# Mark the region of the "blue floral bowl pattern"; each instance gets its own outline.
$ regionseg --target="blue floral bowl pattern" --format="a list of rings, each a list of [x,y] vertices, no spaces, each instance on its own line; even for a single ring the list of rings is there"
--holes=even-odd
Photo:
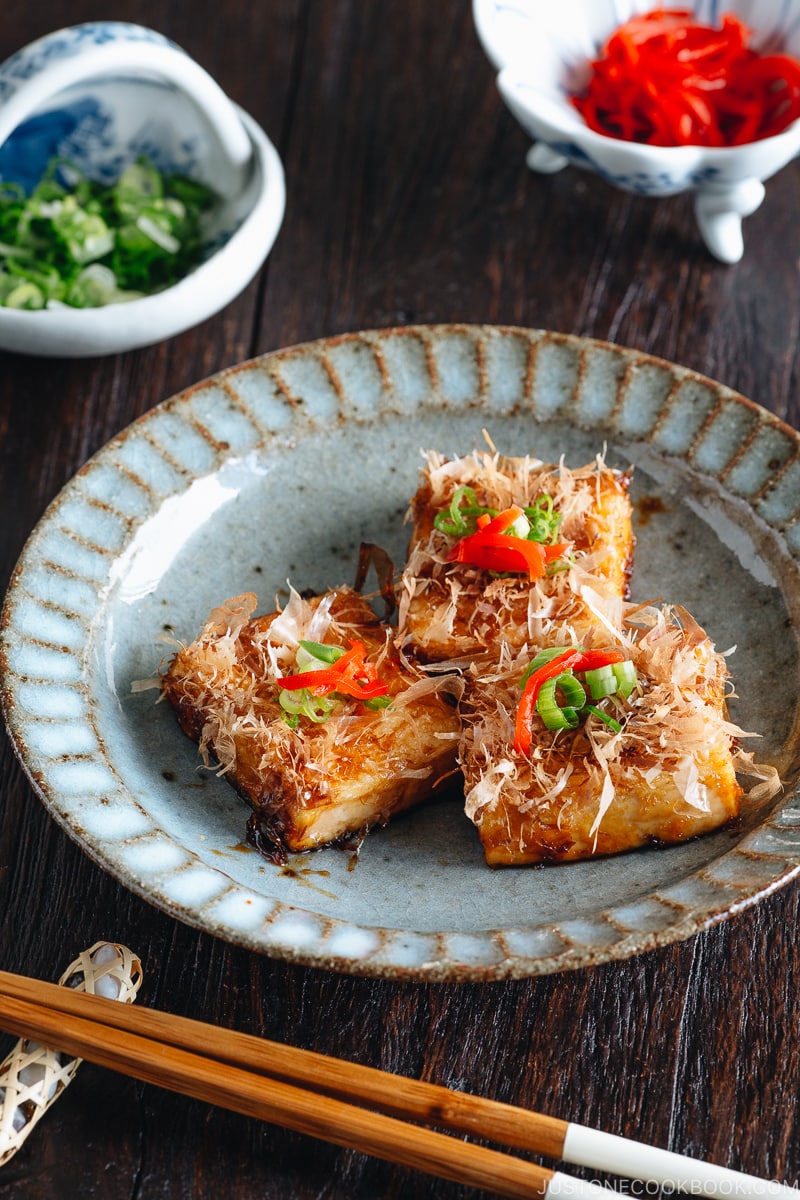
[[[659,147],[613,139],[591,131],[570,103],[569,95],[580,91],[588,78],[590,61],[596,57],[608,35],[628,17],[651,9],[654,4],[640,0],[563,0],[559,5],[545,5],[535,0],[472,0],[475,23],[481,42],[498,73],[498,87],[507,106],[535,143],[527,159],[532,169],[549,173],[570,164],[592,171],[614,186],[636,194],[657,197],[692,191],[700,232],[710,252],[723,262],[737,262],[743,251],[741,221],[758,207],[764,196],[763,182],[787,164],[800,151],[800,122],[795,122],[780,135],[742,146],[727,148]],[[780,49],[800,59],[800,0],[727,0],[696,0],[666,7],[690,8],[701,21],[717,25],[723,11],[737,14],[753,32],[753,45],[762,51]]]
[[[4,103],[18,91],[20,84],[41,73],[52,63],[78,55],[85,47],[105,45],[122,40],[174,47],[174,43],[158,32],[132,23],[103,21],[87,23],[63,29],[42,38],[16,52],[0,66],[0,103]]]

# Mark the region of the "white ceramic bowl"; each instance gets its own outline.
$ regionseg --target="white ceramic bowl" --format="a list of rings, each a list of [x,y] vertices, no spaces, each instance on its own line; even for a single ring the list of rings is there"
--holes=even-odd
[[[764,196],[763,182],[783,167],[800,151],[800,120],[793,123],[782,134],[742,146],[726,148],[658,147],[619,140],[593,132],[570,103],[568,95],[579,91],[589,78],[589,64],[612,31],[631,16],[657,7],[651,0],[560,0],[555,5],[539,0],[472,0],[477,33],[498,74],[498,87],[507,106],[534,141],[527,162],[532,169],[550,173],[570,163],[592,171],[619,188],[642,195],[663,196],[692,191],[699,230],[710,252],[723,262],[737,262],[743,251],[741,219],[756,210]],[[702,21],[717,25],[722,11],[734,13],[751,29],[755,49],[780,47],[800,59],[800,0],[705,0],[681,0],[661,7],[690,9]]]
[[[201,264],[177,284],[146,298],[93,309],[75,309],[62,306],[36,311],[21,311],[0,307],[0,349],[45,356],[85,357],[120,352],[167,339],[213,315],[235,298],[254,277],[270,250],[281,225],[285,204],[284,172],[276,150],[255,121],[231,102],[201,66],[158,32],[128,23],[101,21],[56,31],[22,49],[0,66],[0,180],[34,186],[52,155],[65,156],[87,175],[110,182],[140,154],[145,154],[163,171],[185,173],[211,186],[221,198],[204,225],[205,256]]]

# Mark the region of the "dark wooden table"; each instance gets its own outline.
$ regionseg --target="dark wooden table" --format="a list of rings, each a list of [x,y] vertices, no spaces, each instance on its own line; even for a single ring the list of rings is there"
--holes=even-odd
[[[0,562],[4,587],[27,535],[58,490],[93,452],[140,414],[208,374],[265,350],[344,331],[430,321],[507,322],[595,336],[656,353],[711,375],[797,424],[800,310],[800,162],[770,180],[764,205],[745,223],[746,255],[737,267],[715,263],[699,241],[688,199],[634,199],[574,170],[537,177],[524,167],[527,140],[503,107],[474,31],[468,2],[352,0],[119,0],[101,11],[88,0],[6,0],[0,25],[0,59],[46,31],[101,16],[152,25],[183,45],[270,134],[285,161],[289,203],[279,240],[258,279],[219,316],[171,341],[119,357],[71,362],[0,354]],[[795,948],[800,888],[796,882],[713,930],[629,961],[527,981],[486,984],[413,984],[341,976],[261,958],[177,923],[114,883],[48,818],[5,740],[0,751],[0,955],[4,968],[53,979],[73,952],[112,936],[141,954],[147,974],[143,1003],[535,1108],[777,1179],[795,1182],[800,1174],[800,968]],[[402,1196],[448,1200],[477,1193],[212,1108],[85,1064],[69,1091],[0,1174],[0,1200],[298,1198],[365,1200]]]

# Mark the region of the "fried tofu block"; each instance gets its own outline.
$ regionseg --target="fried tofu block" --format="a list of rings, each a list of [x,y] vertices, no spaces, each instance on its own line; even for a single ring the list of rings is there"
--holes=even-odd
[[[391,644],[392,636],[359,593],[343,588],[306,600],[294,591],[283,611],[252,618],[257,598],[249,592],[214,610],[197,639],[177,652],[162,675],[162,693],[174,708],[183,731],[198,744],[206,765],[214,764],[255,810],[247,832],[259,849],[280,860],[288,852],[311,850],[363,833],[443,789],[455,769],[460,722],[452,680],[431,680],[401,662]],[[353,640],[360,641],[388,691],[389,707],[370,708],[358,699],[331,693],[332,711],[318,722],[307,715],[287,713],[279,701],[282,677],[297,672],[296,654],[301,640],[347,649]]]
[[[537,459],[504,457],[483,452],[451,460],[430,452],[410,509],[412,526],[407,563],[399,584],[399,641],[422,661],[434,662],[496,651],[503,640],[516,650],[527,643],[543,643],[553,622],[568,619],[574,624],[587,617],[586,590],[604,604],[613,600],[620,606],[627,593],[634,543],[628,474],[606,467],[600,459],[578,470],[544,464]],[[514,503],[525,509],[549,498],[558,517],[557,541],[571,544],[568,554],[532,583],[526,574],[496,576],[479,567],[448,559],[459,539],[436,528],[436,515],[447,512],[459,488],[472,488],[477,504],[502,512]]]
[[[530,723],[532,742],[527,754],[514,749],[515,719],[521,694],[520,680],[532,654],[508,655],[496,665],[474,664],[462,703],[464,726],[460,757],[465,779],[466,812],[477,828],[489,866],[568,861],[615,854],[648,844],[680,842],[721,826],[738,815],[743,791],[737,779],[737,739],[745,734],[729,723],[726,706],[727,666],[707,636],[684,610],[649,607],[630,611],[617,638],[601,625],[582,641],[585,648],[619,650],[635,664],[638,682],[630,697],[611,696],[594,703],[620,724],[618,732],[593,714],[586,715],[574,729],[549,730],[536,710]],[[551,645],[575,645],[567,627]]]

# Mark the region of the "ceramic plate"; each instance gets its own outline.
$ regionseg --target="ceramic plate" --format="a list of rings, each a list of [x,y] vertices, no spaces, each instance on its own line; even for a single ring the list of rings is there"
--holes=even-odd
[[[797,762],[797,646],[800,540],[800,436],[754,404],[709,379],[637,352],[551,332],[450,325],[364,332],[274,352],[215,376],[158,406],[102,449],[56,498],[27,543],[6,599],[2,627],[3,702],[11,738],[35,789],[51,814],[95,861],[127,887],[179,920],[254,951],[306,964],[374,976],[436,980],[517,978],[618,959],[686,937],[753,903],[795,875],[800,864],[800,807],[794,785]],[[152,675],[172,638],[192,639],[212,607],[227,596],[253,589],[267,612],[288,584],[319,590],[353,580],[360,541],[378,542],[401,562],[407,534],[404,517],[427,447],[457,456],[484,445],[484,428],[500,451],[581,465],[605,448],[610,464],[634,468],[637,548],[633,584],[635,599],[665,598],[690,608],[730,657],[737,691],[731,714],[744,729],[761,731],[756,754],[779,767],[787,786],[766,811],[746,811],[740,826],[678,847],[647,850],[613,859],[535,869],[490,870],[456,799],[424,806],[367,837],[358,860],[337,849],[300,856],[282,869],[243,844],[248,809],[224,781],[198,768],[195,746],[179,732],[170,709],[131,684]]]

